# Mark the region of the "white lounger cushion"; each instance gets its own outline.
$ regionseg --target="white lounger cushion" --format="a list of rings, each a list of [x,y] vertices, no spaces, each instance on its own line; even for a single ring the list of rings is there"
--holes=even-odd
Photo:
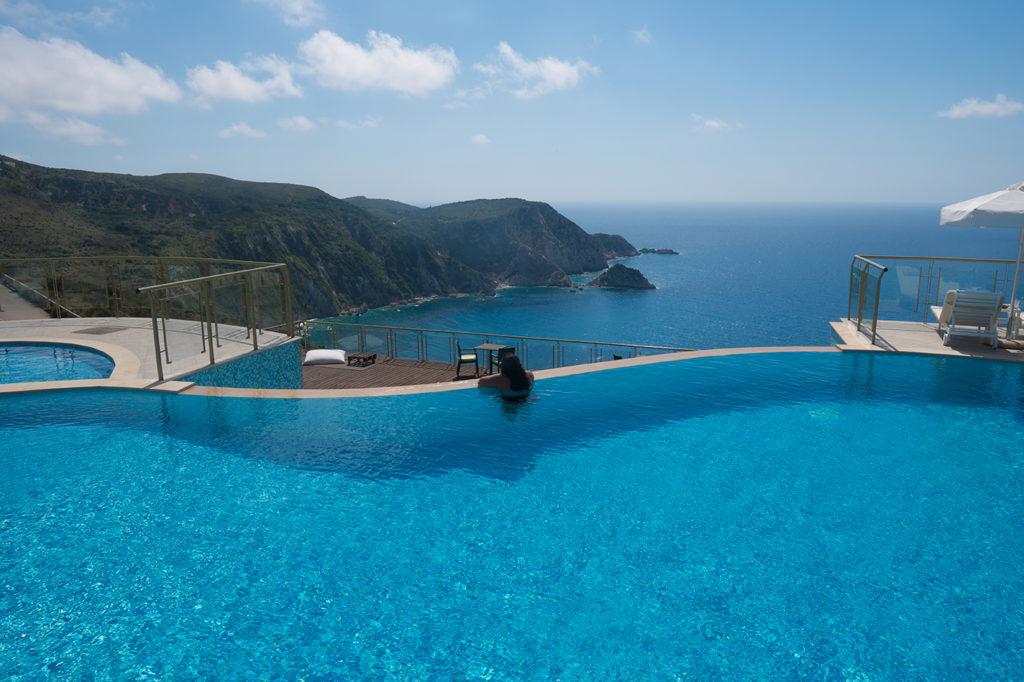
[[[952,336],[977,336],[985,338],[993,348],[998,347],[998,320],[1003,300],[1002,294],[990,292],[957,290],[948,293],[945,305],[937,313],[933,310],[940,322],[940,331],[943,318],[948,308],[947,324],[943,344],[949,346]]]
[[[302,364],[307,365],[340,364],[345,364],[346,360],[346,355],[344,350],[327,349],[318,349],[308,351]]]

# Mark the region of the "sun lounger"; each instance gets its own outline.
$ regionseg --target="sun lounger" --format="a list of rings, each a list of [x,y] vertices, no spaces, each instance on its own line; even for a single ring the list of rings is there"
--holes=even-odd
[[[993,348],[998,346],[997,329],[998,318],[1002,308],[1003,298],[1002,294],[979,291],[957,291],[948,291],[942,307],[935,306],[930,309],[937,319],[940,333],[945,328],[943,343],[948,346],[953,336],[971,336],[985,338]]]

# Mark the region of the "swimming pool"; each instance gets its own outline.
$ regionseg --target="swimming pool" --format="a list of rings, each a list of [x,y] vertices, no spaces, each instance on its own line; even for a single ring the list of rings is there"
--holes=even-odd
[[[270,677],[640,678],[669,677],[1020,677],[1024,669],[1024,454],[1024,370],[1015,364],[874,354],[800,353],[710,358],[544,380],[527,403],[509,404],[475,391],[346,400],[224,399],[103,390],[0,397],[0,675]]]
[[[99,379],[109,377],[114,367],[113,361],[107,356],[99,352],[84,347],[67,344],[0,343],[0,384],[9,383],[82,379]]]

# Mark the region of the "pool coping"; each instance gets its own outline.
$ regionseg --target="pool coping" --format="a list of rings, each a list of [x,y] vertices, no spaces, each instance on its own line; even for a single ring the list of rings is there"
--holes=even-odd
[[[137,378],[138,360],[132,353],[121,349],[120,358],[114,356],[116,377],[112,374],[109,379],[71,380],[0,384],[0,395],[62,390],[91,389],[153,390],[192,396],[235,398],[296,399],[355,398],[397,396],[477,389],[476,381],[448,382],[405,386],[358,389],[259,389],[204,386],[181,380],[159,381]],[[535,372],[535,379],[542,380],[647,365],[712,357],[782,353],[825,352],[840,352],[835,346],[766,346],[710,349],[706,350],[678,352],[569,366]],[[95,349],[110,355],[104,347],[117,351],[118,347],[91,341],[87,343],[73,344]],[[123,365],[119,372],[119,358]]]
[[[139,358],[132,352],[118,345],[94,340],[77,340],[71,341],[57,340],[52,337],[19,336],[17,337],[0,339],[0,345],[10,345],[23,344],[28,345],[65,346],[78,347],[100,353],[110,359],[114,365],[110,375],[103,379],[69,380],[37,382],[24,382],[17,384],[0,384],[0,392],[7,392],[4,387],[43,384],[57,384],[104,381],[115,381],[136,380],[141,366]]]
[[[258,389],[219,387],[194,385],[181,391],[182,395],[216,397],[245,398],[293,399],[360,398],[436,393],[463,390],[478,389],[476,381],[468,380],[405,386],[358,389]],[[827,352],[840,352],[833,346],[771,346],[757,347],[726,348],[669,353],[610,361],[569,366],[533,372],[538,381],[602,371],[712,357],[782,353]]]

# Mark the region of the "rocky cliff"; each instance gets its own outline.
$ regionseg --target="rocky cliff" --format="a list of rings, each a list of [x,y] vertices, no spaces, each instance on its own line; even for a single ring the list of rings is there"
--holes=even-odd
[[[607,267],[608,258],[635,255],[637,250],[627,241],[616,235],[591,235],[547,204],[516,199],[476,200],[420,209],[390,201],[353,197],[347,201],[366,209],[397,226],[401,226],[442,246],[452,257],[485,274],[498,284],[518,286],[541,285],[570,286],[569,275],[600,270]]]
[[[635,256],[642,252],[638,250],[624,238],[619,235],[600,233],[595,233],[591,236],[598,244],[607,258],[618,258]]]
[[[218,257],[286,262],[292,273],[297,315],[304,317],[331,315],[354,306],[378,306],[424,297],[466,293],[488,293],[501,284],[544,285],[567,283],[566,273],[605,268],[605,253],[596,239],[545,204],[515,200],[467,202],[425,209],[386,200],[367,200],[372,206],[341,200],[312,187],[286,184],[247,182],[206,174],[173,174],[138,176],[47,168],[0,156],[0,256],[141,254]]]

